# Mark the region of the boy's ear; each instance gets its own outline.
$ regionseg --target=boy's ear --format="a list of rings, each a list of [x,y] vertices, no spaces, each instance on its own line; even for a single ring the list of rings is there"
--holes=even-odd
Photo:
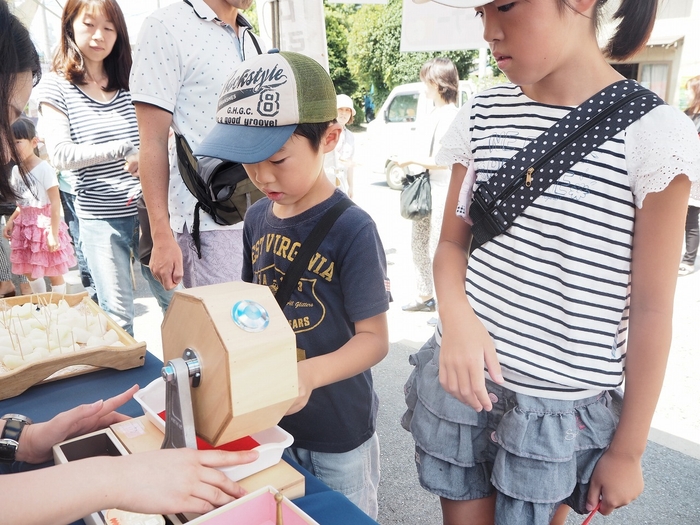
[[[334,150],[339,140],[340,135],[342,131],[342,126],[337,122],[330,125],[326,131],[321,141],[321,147],[324,153],[328,153]]]

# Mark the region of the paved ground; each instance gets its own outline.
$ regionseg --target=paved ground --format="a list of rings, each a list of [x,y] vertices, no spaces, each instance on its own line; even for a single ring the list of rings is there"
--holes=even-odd
[[[419,487],[416,477],[410,435],[399,426],[399,419],[404,409],[402,386],[410,371],[407,359],[432,334],[427,322],[431,314],[402,312],[400,306],[411,299],[414,292],[410,245],[410,223],[399,216],[398,209],[398,192],[391,190],[384,184],[382,174],[371,173],[359,165],[356,176],[356,201],[372,215],[377,223],[387,253],[394,300],[389,313],[391,347],[389,356],[375,368],[375,384],[381,398],[379,429],[382,451],[382,481],[380,487],[380,511],[379,522],[385,525],[417,523],[439,525],[441,521],[438,500]],[[618,510],[608,518],[595,517],[592,524],[649,524],[700,525],[700,386],[700,339],[698,331],[700,316],[700,271],[678,280],[672,352],[664,388],[655,417],[651,438],[644,460],[646,488],[642,496],[627,508]],[[138,285],[135,327],[136,339],[147,341],[149,350],[157,355],[161,354],[159,327],[162,317],[154,299],[149,296],[146,285],[136,271]],[[361,156],[365,136],[357,133],[357,148]],[[582,524],[582,516],[569,517],[568,525]]]

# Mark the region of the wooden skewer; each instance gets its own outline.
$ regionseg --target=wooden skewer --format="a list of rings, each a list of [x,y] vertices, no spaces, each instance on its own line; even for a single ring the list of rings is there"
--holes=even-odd
[[[283,496],[281,492],[277,492],[274,497],[276,504],[276,525],[284,525],[283,520],[283,511],[282,506]]]
[[[15,334],[17,338],[17,343],[21,357],[24,361],[25,359],[25,358],[23,354],[23,349],[22,351],[21,342],[18,333],[16,329],[16,323],[15,326]]]

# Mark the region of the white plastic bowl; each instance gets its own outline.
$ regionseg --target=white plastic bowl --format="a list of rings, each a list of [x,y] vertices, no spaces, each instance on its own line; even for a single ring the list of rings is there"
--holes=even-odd
[[[259,453],[258,459],[252,463],[230,467],[220,468],[231,480],[237,481],[277,464],[281,458],[283,451],[293,443],[293,436],[278,426],[275,426],[249,436],[261,445],[254,449]],[[165,422],[158,414],[165,410],[165,381],[161,378],[157,378],[139,391],[134,396],[134,400],[140,404],[148,420],[165,433]]]

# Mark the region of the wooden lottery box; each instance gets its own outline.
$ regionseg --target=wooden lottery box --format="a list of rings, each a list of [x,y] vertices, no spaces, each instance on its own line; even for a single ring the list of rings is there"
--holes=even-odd
[[[298,382],[296,358],[296,338],[285,317],[267,286],[237,282],[180,290],[174,294],[162,325],[164,362],[181,357],[187,348],[193,350],[199,359],[201,370],[201,385],[191,388],[196,434],[215,447],[276,426],[298,395]],[[235,322],[233,312],[242,303],[258,305],[264,309],[267,320],[264,328],[257,331],[248,331]]]

